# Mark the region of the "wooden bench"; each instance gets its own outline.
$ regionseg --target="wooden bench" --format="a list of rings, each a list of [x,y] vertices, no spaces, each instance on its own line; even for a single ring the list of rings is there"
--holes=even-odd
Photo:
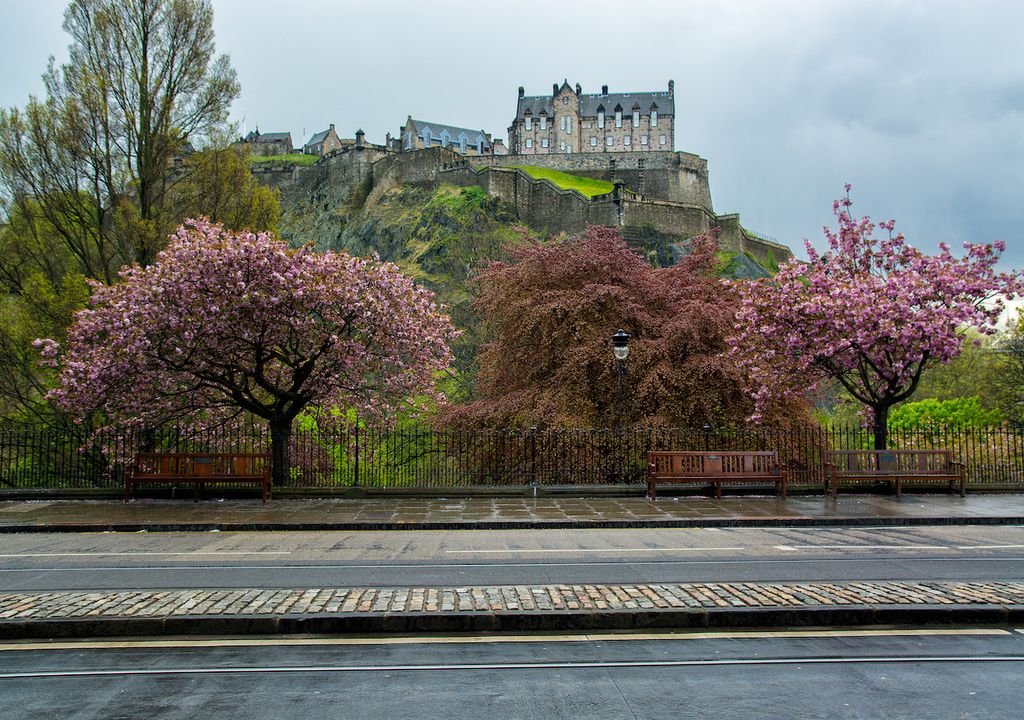
[[[966,494],[964,464],[952,460],[952,453],[947,450],[858,450],[854,451],[828,451],[825,465],[829,494],[836,498],[840,480],[870,481],[885,481],[890,485],[895,484],[897,498],[901,497],[904,483],[946,481],[950,494],[958,488],[961,498]]]
[[[753,481],[771,481],[775,483],[776,492],[785,497],[787,493],[787,476],[786,467],[780,463],[776,452],[718,451],[695,452],[689,451],[656,451],[647,453],[648,470],[647,483],[647,497],[656,500],[656,488],[659,483],[696,483],[709,484],[714,487],[716,498],[721,498],[721,488],[723,483],[741,483]]]
[[[141,484],[193,484],[193,501],[198,502],[199,493],[207,484],[222,483],[258,483],[264,504],[271,495],[270,476],[271,461],[269,453],[172,453],[150,452],[138,454],[125,472],[124,491],[124,501],[128,502],[133,497],[135,489]]]

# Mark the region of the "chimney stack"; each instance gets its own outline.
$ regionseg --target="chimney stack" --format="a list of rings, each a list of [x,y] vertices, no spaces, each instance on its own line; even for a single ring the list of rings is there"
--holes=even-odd
[[[519,99],[524,97],[524,88],[523,86],[519,86],[518,91],[518,95]]]
[[[608,94],[608,86],[606,85],[602,85],[602,89],[601,92],[603,96],[609,95]]]
[[[675,95],[674,94],[674,80],[670,79],[668,83],[668,94],[671,96]]]

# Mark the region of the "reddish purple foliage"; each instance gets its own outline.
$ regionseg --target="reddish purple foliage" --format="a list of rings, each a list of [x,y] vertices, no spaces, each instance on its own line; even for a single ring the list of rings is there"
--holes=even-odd
[[[659,270],[631,251],[615,230],[591,225],[582,235],[545,244],[529,240],[511,250],[511,261],[489,263],[478,276],[479,298],[476,304],[488,342],[481,350],[476,400],[449,410],[448,419],[455,424],[497,426],[607,427],[625,425],[667,426],[717,424],[741,421],[754,410],[736,362],[725,356],[724,337],[734,317],[728,292],[713,275],[717,264],[714,239],[705,235],[689,241],[690,253],[677,265]],[[609,339],[618,327],[633,335],[624,379],[617,376]]]

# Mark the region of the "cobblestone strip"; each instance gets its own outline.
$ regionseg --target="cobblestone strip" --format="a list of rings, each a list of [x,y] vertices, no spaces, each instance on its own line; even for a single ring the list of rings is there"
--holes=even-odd
[[[114,592],[80,591],[0,594],[0,622],[35,618],[200,616],[205,615],[292,615],[363,612],[386,613],[424,612],[511,613],[538,611],[619,611],[633,609],[789,607],[868,605],[1024,605],[1024,582],[860,582],[840,583],[710,583],[514,586],[435,588],[349,588],[126,591]]]

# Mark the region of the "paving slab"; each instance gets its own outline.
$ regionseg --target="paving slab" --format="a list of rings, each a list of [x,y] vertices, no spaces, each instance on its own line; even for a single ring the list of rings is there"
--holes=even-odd
[[[663,583],[659,584],[424,587],[392,588],[301,588],[269,592],[259,589],[203,590],[60,591],[0,594],[0,638],[38,638],[177,635],[571,630],[676,627],[772,627],[857,625],[1014,624],[1024,623],[1024,582]]]
[[[979,494],[963,498],[948,495],[842,496],[838,499],[816,496],[791,497],[661,498],[655,502],[644,498],[574,497],[444,498],[276,499],[264,504],[257,500],[137,500],[127,504],[110,500],[0,500],[0,532],[27,532],[300,530],[538,529],[676,527],[770,527],[1024,524],[1024,494]]]

